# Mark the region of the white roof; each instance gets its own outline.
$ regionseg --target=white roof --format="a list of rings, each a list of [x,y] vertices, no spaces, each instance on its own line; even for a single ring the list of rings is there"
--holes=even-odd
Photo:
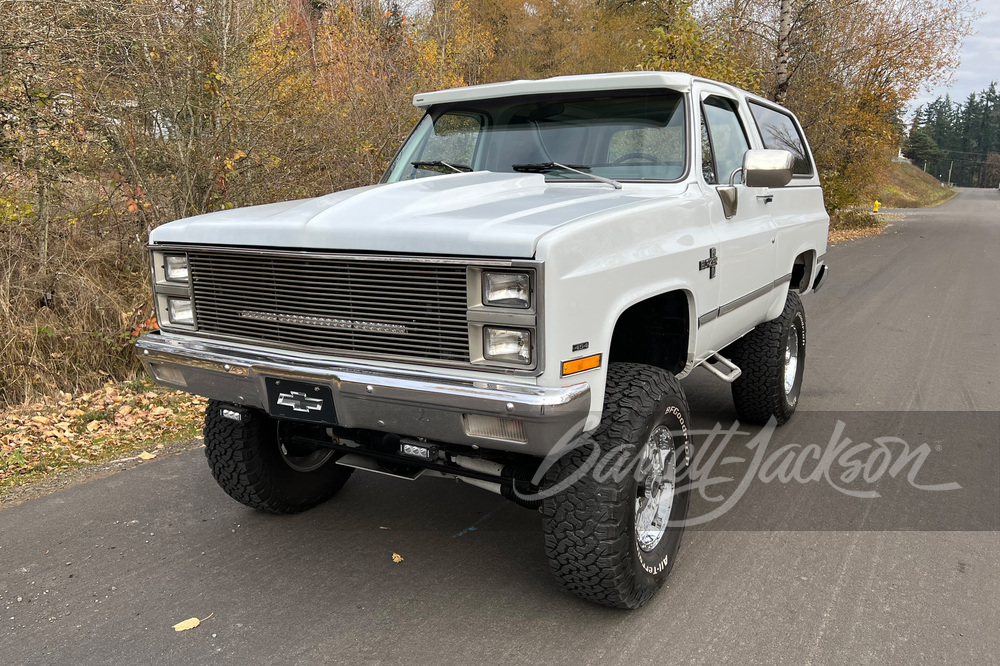
[[[424,108],[443,103],[537,94],[651,88],[667,88],[683,92],[689,90],[693,79],[692,75],[670,72],[646,71],[625,72],[584,75],[562,76],[536,80],[522,80],[457,88],[416,94],[413,99],[414,106]]]

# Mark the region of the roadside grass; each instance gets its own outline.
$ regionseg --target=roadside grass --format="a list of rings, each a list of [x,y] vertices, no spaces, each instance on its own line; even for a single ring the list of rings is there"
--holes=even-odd
[[[155,457],[157,450],[172,442],[191,439],[200,435],[206,399],[157,387],[149,381],[139,379],[120,384],[109,384],[97,391],[75,395],[63,393],[38,403],[0,410],[0,496],[22,485],[37,483],[64,471],[113,460],[134,453],[146,459]]]
[[[936,178],[907,162],[892,162],[882,178],[882,184],[877,198],[883,208],[927,208],[939,205],[953,198],[958,193],[954,188],[942,186]],[[831,214],[829,242],[833,244],[881,233],[890,221],[899,218],[894,214],[876,213],[870,208],[850,208],[837,211]]]
[[[953,198],[958,193],[954,188],[945,186],[936,178],[916,166],[906,162],[892,162],[884,177],[878,198],[882,205],[888,208],[925,208],[937,206]]]

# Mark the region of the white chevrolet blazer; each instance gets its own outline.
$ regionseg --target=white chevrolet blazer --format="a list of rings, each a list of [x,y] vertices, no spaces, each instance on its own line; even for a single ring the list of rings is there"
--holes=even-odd
[[[675,73],[631,72],[492,84],[415,95],[414,104],[425,112],[378,184],[314,198],[211,213],[164,224],[150,235],[151,271],[160,331],[139,339],[137,352],[157,383],[210,398],[205,425],[206,453],[216,480],[229,495],[253,508],[280,513],[300,512],[332,497],[356,468],[411,479],[421,476],[457,478],[542,512],[550,565],[562,588],[597,603],[634,609],[653,596],[673,567],[690,499],[682,486],[691,457],[690,415],[680,380],[699,365],[730,385],[737,412],[744,423],[786,422],[795,410],[805,366],[806,320],[800,297],[823,285],[828,221],[817,171],[801,126],[790,112],[764,99],[720,83]],[[595,474],[592,460],[610,454],[625,456],[627,474]]]

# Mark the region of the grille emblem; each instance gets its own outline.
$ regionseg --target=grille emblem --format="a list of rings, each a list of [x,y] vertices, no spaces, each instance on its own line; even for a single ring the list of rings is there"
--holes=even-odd
[[[311,411],[321,411],[323,403],[321,399],[312,398],[301,392],[293,391],[289,393],[281,393],[278,395],[277,404],[281,406],[291,407],[293,411],[307,413]]]
[[[405,334],[409,331],[405,325],[388,323],[326,317],[295,315],[271,312],[244,310],[239,313],[241,318],[260,321],[293,324],[313,327],[397,334]]]

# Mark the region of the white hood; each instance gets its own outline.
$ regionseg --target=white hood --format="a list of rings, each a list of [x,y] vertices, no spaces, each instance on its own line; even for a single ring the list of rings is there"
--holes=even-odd
[[[151,243],[172,243],[274,247],[344,251],[526,258],[533,257],[537,240],[548,231],[577,219],[650,200],[648,194],[630,193],[599,183],[547,184],[543,175],[476,172],[444,175],[353,189],[314,198],[216,212],[179,220],[156,228],[151,235]]]

